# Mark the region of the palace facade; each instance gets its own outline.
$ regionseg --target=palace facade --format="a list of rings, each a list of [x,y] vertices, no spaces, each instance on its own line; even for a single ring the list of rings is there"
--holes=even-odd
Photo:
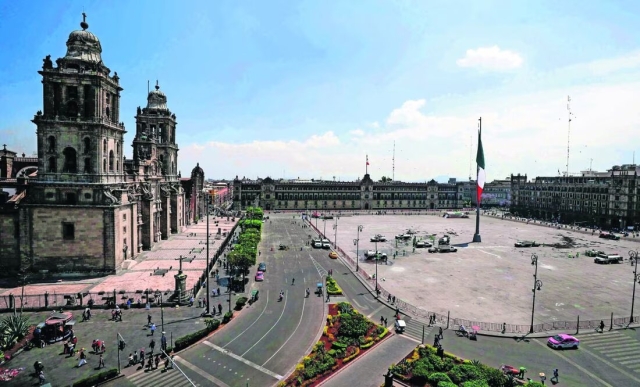
[[[5,148],[1,152],[0,205],[0,263],[6,276],[20,271],[46,274],[67,272],[76,273],[113,273],[124,260],[133,258],[159,241],[182,231],[192,215],[187,209],[195,206],[199,195],[196,191],[185,194],[177,169],[178,151],[176,136],[177,118],[167,107],[167,98],[158,85],[148,94],[146,108],[137,107],[135,135],[133,142],[133,160],[123,156],[125,126],[120,120],[120,100],[122,90],[117,72],[112,73],[102,60],[102,47],[97,37],[88,30],[88,24],[83,20],[80,30],[71,32],[66,43],[67,55],[52,62],[50,54],[45,57],[41,71],[43,90],[43,109],[36,113],[32,121],[37,127],[37,158],[20,157]],[[199,180],[187,185],[202,189],[205,172],[198,166],[192,173],[192,179]]]
[[[606,172],[584,171],[580,175],[572,176],[537,177],[532,180],[528,180],[526,175],[511,175],[511,212],[520,216],[551,220],[556,219],[563,223],[571,223],[582,224],[586,226],[613,227],[617,228],[638,227],[640,223],[640,167],[633,165],[614,166]]]
[[[434,180],[425,183],[385,182],[374,182],[368,173],[361,180],[345,182],[318,180],[275,180],[269,177],[263,179],[251,180],[236,177],[233,183],[233,209],[242,210],[250,206],[259,206],[267,210],[374,210],[378,211],[408,209],[414,210],[425,209],[462,209],[464,204],[463,193],[465,183],[459,182],[439,183]]]

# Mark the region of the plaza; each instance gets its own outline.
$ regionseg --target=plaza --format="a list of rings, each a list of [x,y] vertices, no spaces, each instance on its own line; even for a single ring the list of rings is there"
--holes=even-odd
[[[356,256],[357,225],[364,226],[359,238],[359,265],[371,278],[377,272],[374,260],[366,261],[362,253],[367,250],[375,250],[376,244],[369,239],[376,234],[386,235],[387,241],[377,243],[378,250],[388,254],[389,262],[377,264],[378,285],[397,298],[424,310],[458,318],[484,322],[516,324],[529,324],[531,320],[533,277],[535,268],[531,263],[532,254],[538,255],[538,277],[544,284],[536,293],[535,324],[566,321],[603,319],[608,324],[610,318],[630,317],[633,284],[633,268],[629,266],[628,251],[638,249],[638,241],[623,237],[617,241],[602,239],[595,233],[530,224],[486,216],[481,216],[480,229],[482,244],[471,243],[475,229],[475,215],[468,218],[443,218],[437,214],[412,216],[387,214],[342,216],[337,220],[337,245],[352,258]],[[435,234],[437,238],[447,234],[458,251],[454,253],[428,253],[427,249],[413,249],[410,241],[396,243],[394,236],[410,229],[416,232],[417,239],[429,240],[428,236]],[[599,265],[583,253],[589,249],[603,250],[608,253],[617,253],[625,257],[623,264],[611,265]],[[528,240],[540,243],[540,248],[517,248],[513,245],[519,240]],[[327,238],[334,241],[336,219],[326,221]],[[323,220],[318,220],[318,229],[323,232]],[[392,257],[398,251],[397,259]]]

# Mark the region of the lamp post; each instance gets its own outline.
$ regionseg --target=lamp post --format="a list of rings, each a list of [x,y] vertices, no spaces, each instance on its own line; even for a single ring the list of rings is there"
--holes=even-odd
[[[334,249],[337,249],[337,230],[338,226],[337,221],[338,221],[338,217],[336,217],[336,220],[334,226],[333,224],[334,234]]]
[[[326,238],[326,215],[323,215],[323,237]]]
[[[378,260],[379,256],[377,248],[377,239],[376,237],[375,246],[375,281],[376,279],[375,287],[376,299],[378,296],[378,291],[379,293],[378,286]]]
[[[631,250],[630,252],[629,250],[630,259],[631,259],[635,260],[635,264],[633,273],[634,277],[633,288],[632,298],[631,313],[629,325],[630,324],[634,322],[634,318],[633,314],[634,312],[635,294],[636,282],[640,282],[640,275],[638,272],[638,252],[633,250]]]
[[[542,281],[537,279],[538,263],[538,257],[536,254],[532,254],[531,259],[531,265],[535,266],[534,279],[534,285],[532,290],[533,294],[533,298],[532,311],[531,320],[530,333],[534,333],[534,327],[533,329],[534,322],[535,300],[537,290],[541,290],[542,285]]]
[[[356,272],[359,271],[359,233],[363,230],[363,226],[362,225],[358,225],[357,230],[357,237],[358,238],[354,239],[354,245],[356,245]]]
[[[161,331],[164,332],[164,313],[162,292],[158,290],[157,289],[155,293],[156,299],[157,299],[161,300],[159,301],[161,310]]]
[[[209,210],[210,196],[207,192],[206,219],[206,266],[206,298],[205,296],[206,304],[206,316],[210,316],[210,298],[209,300],[210,294],[210,261],[209,244],[210,240],[209,219]]]

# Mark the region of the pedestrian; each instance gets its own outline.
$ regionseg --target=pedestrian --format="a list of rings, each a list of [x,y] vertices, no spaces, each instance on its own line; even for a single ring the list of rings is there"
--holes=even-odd
[[[391,302],[391,294],[389,294],[387,300],[389,302]]]
[[[147,319],[148,322],[147,323],[148,327],[149,326],[151,325],[152,317],[150,314],[148,314]]]
[[[392,303],[396,304],[395,303],[396,301],[396,297],[394,295],[392,298]]]
[[[79,355],[77,359],[79,359],[79,361],[78,368],[87,363],[86,357],[85,350],[86,349],[82,348],[79,353]]]
[[[156,370],[157,369],[160,361],[160,356],[161,355],[157,354],[154,361],[155,365]]]
[[[443,338],[443,331],[442,327],[439,327],[439,336],[442,340]]]
[[[439,335],[436,335],[434,338],[434,347],[438,347],[439,343]]]
[[[150,350],[152,350],[149,352],[153,353],[155,346],[155,340],[152,339],[149,345]]]
[[[559,383],[559,371],[556,367],[553,372],[553,378],[552,376],[551,381],[554,381],[555,379],[555,383]]]
[[[156,325],[153,323],[152,323],[150,328],[151,334],[151,336],[153,336],[156,329]]]
[[[220,288],[218,287],[216,291],[216,295],[218,296],[222,293],[220,293]]]
[[[384,325],[387,326],[388,326],[388,320],[385,316],[384,321]]]
[[[99,362],[98,369],[103,368],[105,367],[105,363],[104,361],[103,354],[100,354],[99,358]]]
[[[327,293],[326,302],[330,302],[330,295],[331,294]]]
[[[133,355],[133,364],[137,364],[138,362],[138,351],[135,351]]]
[[[599,325],[600,329],[600,333],[603,333],[604,331],[605,324],[603,320],[602,319]]]
[[[219,313],[217,314],[221,314],[222,312],[222,307],[221,303],[218,303],[218,311]]]
[[[145,352],[143,347],[142,349],[141,347],[140,354],[140,358],[143,368],[144,366]]]
[[[45,382],[45,378],[44,374],[42,370],[40,370],[38,374],[39,381],[40,385],[43,385]]]
[[[167,347],[167,339],[165,335],[165,334],[164,330],[162,333],[161,342],[161,347],[162,351],[166,351]]]
[[[381,326],[384,322],[384,316],[381,315],[380,320],[380,321]]]

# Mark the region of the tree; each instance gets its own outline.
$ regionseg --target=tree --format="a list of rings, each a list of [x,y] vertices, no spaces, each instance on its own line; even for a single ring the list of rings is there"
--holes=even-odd
[[[390,177],[382,176],[380,180],[378,181],[383,183],[387,182],[391,182],[393,180]]]
[[[244,289],[245,278],[245,274],[248,269],[255,263],[255,258],[252,259],[247,255],[240,252],[236,254],[229,254],[228,258],[228,262],[233,268],[241,270],[242,274],[242,283]]]

